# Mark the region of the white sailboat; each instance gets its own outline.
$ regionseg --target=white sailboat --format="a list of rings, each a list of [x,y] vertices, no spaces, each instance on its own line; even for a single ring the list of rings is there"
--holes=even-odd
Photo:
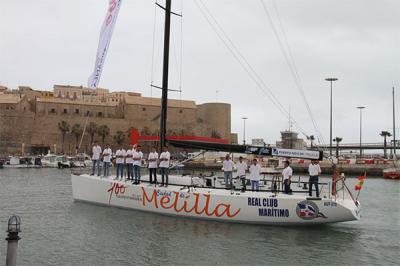
[[[141,184],[132,184],[122,180],[116,181],[113,177],[103,178],[86,174],[71,174],[73,196],[74,200],[129,209],[183,217],[239,223],[260,224],[299,224],[304,225],[319,224],[357,220],[360,218],[360,203],[352,196],[343,179],[333,178],[332,182],[324,185],[319,198],[308,197],[304,190],[295,191],[291,194],[284,194],[280,188],[283,180],[266,180],[262,181],[263,189],[258,192],[249,191],[243,192],[238,189],[225,189],[220,176],[170,176],[170,185],[166,187],[158,187],[148,183],[149,177],[143,175]],[[179,147],[188,147],[233,152],[251,153],[260,155],[312,159],[322,159],[322,152],[310,151],[283,150],[271,148],[196,142],[170,141],[172,145]],[[166,132],[168,89],[168,71],[171,0],[166,0],[165,13],[164,52],[160,138],[160,147],[164,147],[166,140]],[[341,187],[337,188],[340,181]]]

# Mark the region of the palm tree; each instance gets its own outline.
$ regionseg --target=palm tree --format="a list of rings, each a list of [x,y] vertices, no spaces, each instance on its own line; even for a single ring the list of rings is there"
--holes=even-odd
[[[211,137],[213,138],[220,139],[222,138],[219,132],[213,129],[211,133]]]
[[[62,121],[58,123],[58,128],[61,132],[62,134],[62,153],[64,153],[64,148],[65,138],[66,134],[70,131],[70,126],[66,121]]]
[[[335,143],[336,141],[336,158],[339,158],[339,144],[343,139],[339,137],[335,137],[333,140]]]
[[[149,128],[145,126],[142,130],[141,133],[141,135],[146,136],[152,135],[151,134],[151,132]]]
[[[75,145],[77,150],[78,148],[79,137],[82,135],[83,130],[80,124],[74,124],[71,129],[71,133],[75,136],[76,145]]]
[[[314,135],[307,136],[307,139],[310,140],[310,146],[312,150],[313,148],[313,142],[315,139]]]
[[[106,125],[102,125],[98,127],[97,130],[98,135],[101,136],[102,140],[102,141],[103,146],[105,142],[105,138],[110,134],[110,128]]]
[[[119,145],[122,145],[120,144],[124,143],[125,139],[125,135],[124,132],[119,130],[120,131],[117,131],[115,135],[113,137],[115,142]]]
[[[90,143],[92,144],[93,142],[95,133],[97,133],[97,129],[98,127],[96,123],[92,122],[91,121],[87,127],[87,132],[89,133],[90,137]]]
[[[381,131],[380,136],[382,136],[384,139],[384,158],[387,158],[387,137],[391,137],[392,136],[390,132],[386,131]]]

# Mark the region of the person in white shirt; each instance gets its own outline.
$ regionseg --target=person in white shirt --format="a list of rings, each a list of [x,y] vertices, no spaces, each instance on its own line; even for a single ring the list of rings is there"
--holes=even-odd
[[[117,169],[116,178],[114,179],[118,179],[120,177],[121,180],[123,180],[124,174],[124,167],[126,152],[126,150],[121,147],[116,152],[116,163]]]
[[[161,186],[165,186],[166,187],[168,186],[170,159],[170,154],[166,145],[164,148],[163,146],[163,152],[161,153],[159,158],[160,162],[159,166],[162,180]]]
[[[289,194],[291,193],[290,184],[291,186],[291,179],[293,174],[293,170],[292,169],[289,165],[289,161],[288,160],[284,162],[284,167],[285,167],[282,172],[282,174],[284,181],[284,193]]]
[[[108,177],[109,175],[109,170],[111,159],[112,151],[110,147],[110,144],[106,144],[106,148],[104,150],[102,154],[103,154],[103,161],[104,177]]]
[[[312,185],[314,185],[316,190],[316,196],[319,197],[319,187],[318,189],[319,176],[321,172],[321,169],[318,161],[314,160],[312,160],[310,164],[308,169],[309,173],[309,195],[311,198],[312,194]]]
[[[246,172],[248,167],[246,163],[243,161],[243,157],[241,156],[240,155],[239,160],[236,164],[237,174],[237,178],[239,178],[241,182],[242,186],[242,192],[246,191]]]
[[[133,184],[140,184],[141,180],[141,166],[142,164],[143,154],[141,151],[141,146],[137,144],[136,149],[133,153],[133,164],[135,180],[134,180]]]
[[[133,149],[128,149],[126,152],[126,160],[125,160],[127,171],[127,180],[133,180],[133,159],[134,147],[131,148]]]
[[[234,166],[234,163],[230,160],[230,156],[228,153],[225,157],[225,159],[223,162],[223,166],[222,171],[223,169],[224,175],[225,185],[227,189],[230,188],[232,188],[232,174]]]
[[[91,175],[95,175],[96,164],[97,166],[97,173],[99,177],[100,175],[101,168],[100,163],[100,156],[102,152],[102,150],[100,146],[99,146],[97,141],[94,141],[92,149],[92,171]]]
[[[148,157],[148,161],[149,175],[150,184],[157,184],[157,177],[158,159],[158,154],[156,151],[156,147],[152,147]],[[153,179],[154,176],[154,181]]]
[[[258,164],[257,159],[253,159],[253,161],[249,169],[252,191],[259,191],[259,184],[260,180],[261,166]]]

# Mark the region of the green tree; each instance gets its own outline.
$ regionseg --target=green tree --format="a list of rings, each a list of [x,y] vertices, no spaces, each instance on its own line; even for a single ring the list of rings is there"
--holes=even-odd
[[[313,143],[315,139],[314,135],[307,136],[307,139],[310,140],[310,144],[312,150],[313,147]]]
[[[78,149],[79,138],[82,134],[83,133],[83,129],[80,124],[77,124],[77,123],[73,125],[71,129],[71,133],[75,136],[75,144],[77,145],[75,145]]]
[[[129,139],[131,138],[132,132],[134,130],[138,131],[136,130],[138,129],[132,126],[131,127],[130,126],[126,132]]]
[[[105,138],[110,134],[110,128],[106,125],[102,125],[98,127],[97,130],[98,135],[101,136],[102,140],[102,141],[103,146],[105,142]]]
[[[87,132],[89,133],[90,137],[90,142],[92,145],[94,138],[94,136],[97,132],[98,125],[96,123],[92,122],[91,121],[87,127]]]
[[[62,153],[64,153],[64,149],[65,137],[68,132],[69,134],[70,129],[70,125],[65,121],[62,121],[58,123],[58,128],[61,132],[62,136]]]
[[[390,132],[386,131],[381,131],[380,136],[382,136],[384,139],[384,158],[387,158],[387,137],[391,137],[392,136]]]
[[[118,130],[114,136],[113,135],[114,142],[118,144],[119,146],[123,144],[125,140],[125,136],[124,132],[119,130],[119,132]]]
[[[152,135],[151,134],[151,132],[149,128],[145,126],[142,130],[141,133],[141,135],[146,136]]]
[[[335,137],[333,140],[335,143],[336,141],[336,158],[339,158],[339,144],[343,139],[339,137]]]
[[[213,129],[211,133],[211,137],[213,138],[220,139],[222,138],[219,132]]]

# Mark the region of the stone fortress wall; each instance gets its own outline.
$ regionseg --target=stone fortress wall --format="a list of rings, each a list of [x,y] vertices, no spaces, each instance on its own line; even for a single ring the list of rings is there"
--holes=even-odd
[[[129,142],[128,131],[132,128],[137,128],[142,135],[158,135],[160,120],[160,98],[142,97],[140,93],[124,92],[110,92],[106,89],[99,89],[93,90],[89,88],[72,86],[55,85],[53,91],[41,91],[21,86],[16,91],[0,86],[0,154],[21,154],[23,150],[26,153],[43,153],[48,150],[59,153],[64,148],[65,153],[74,153],[76,145],[76,136],[70,132],[65,135],[64,147],[62,147],[62,134],[58,126],[61,121],[66,121],[71,127],[75,124],[79,124],[83,128],[89,113],[89,123],[94,122],[98,126],[107,125],[111,133],[105,138],[105,142],[115,144],[114,137],[118,130],[124,133],[126,146]],[[231,133],[231,105],[224,103],[206,103],[197,105],[194,101],[170,99],[168,113],[168,135],[192,135],[222,138],[230,141],[237,142],[232,136],[237,136]],[[87,151],[90,146],[90,134],[85,134],[82,145]],[[94,139],[102,142],[102,136],[95,134]]]

